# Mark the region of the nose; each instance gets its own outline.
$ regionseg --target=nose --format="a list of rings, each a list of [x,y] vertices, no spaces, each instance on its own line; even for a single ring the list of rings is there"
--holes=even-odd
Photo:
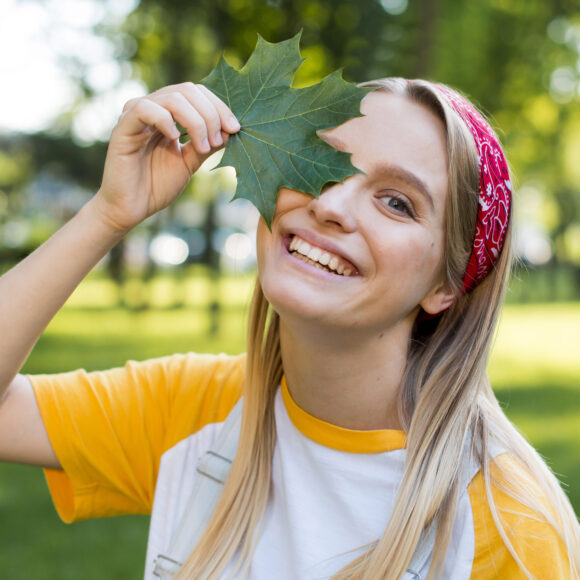
[[[344,183],[335,183],[324,188],[321,194],[318,198],[312,198],[308,205],[308,209],[311,215],[320,223],[329,226],[341,229],[347,232],[351,232],[355,230],[357,226],[357,216],[356,207],[357,203],[356,194],[356,180],[352,177],[347,179]]]

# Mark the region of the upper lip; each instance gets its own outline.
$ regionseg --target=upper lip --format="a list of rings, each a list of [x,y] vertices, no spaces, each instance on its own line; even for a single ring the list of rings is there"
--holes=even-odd
[[[297,229],[289,230],[284,236],[285,243],[287,248],[289,247],[290,241],[294,235],[296,235],[310,244],[337,256],[348,262],[352,265],[354,271],[358,273],[359,269],[356,262],[350,253],[342,249],[339,245],[325,237],[320,235],[313,231],[299,228]]]

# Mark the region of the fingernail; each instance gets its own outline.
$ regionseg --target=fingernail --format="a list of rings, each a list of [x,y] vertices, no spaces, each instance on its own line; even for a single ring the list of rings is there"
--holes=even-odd
[[[229,119],[229,123],[232,130],[237,131],[241,128],[241,126],[237,119],[232,115]]]
[[[223,144],[223,139],[220,131],[219,131],[215,134],[214,141],[217,147],[218,146]]]
[[[201,144],[201,148],[202,152],[209,152],[211,148],[208,140],[206,136],[202,141]]]

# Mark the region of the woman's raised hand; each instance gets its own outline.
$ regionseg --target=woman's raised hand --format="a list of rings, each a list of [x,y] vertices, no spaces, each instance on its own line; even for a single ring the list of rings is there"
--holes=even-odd
[[[210,154],[223,146],[229,135],[237,132],[241,127],[230,109],[216,96],[202,85],[184,83],[163,88],[145,97],[134,99],[127,103],[111,137],[106,159],[102,184],[93,201],[102,219],[110,226],[121,233],[127,231],[151,215],[164,208],[177,198],[193,174]],[[191,140],[185,144],[180,144],[176,122],[187,130]]]

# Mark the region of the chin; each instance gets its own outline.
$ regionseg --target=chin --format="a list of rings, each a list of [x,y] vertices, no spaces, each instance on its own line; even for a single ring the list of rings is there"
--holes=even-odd
[[[288,321],[294,320],[319,324],[327,324],[333,320],[336,320],[336,310],[333,310],[334,314],[331,314],[331,307],[321,309],[321,302],[325,298],[322,296],[313,296],[311,291],[306,294],[298,290],[297,286],[293,284],[286,285],[281,283],[277,280],[272,280],[267,277],[260,279],[261,286],[264,295],[271,306],[280,316],[281,320]]]

